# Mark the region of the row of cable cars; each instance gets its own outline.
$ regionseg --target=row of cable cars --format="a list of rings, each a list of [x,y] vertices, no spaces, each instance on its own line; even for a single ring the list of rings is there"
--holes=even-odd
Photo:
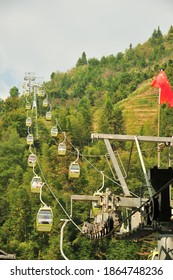
[[[53,213],[51,207],[44,205],[43,207],[42,205],[38,211],[36,219],[36,231],[50,233],[52,228],[53,222]],[[41,177],[37,175],[36,175],[32,178],[31,183],[31,192],[34,193],[40,194],[40,191],[43,185],[43,183]],[[35,154],[31,152],[31,153],[28,158],[28,166],[33,168],[36,166],[37,158]],[[32,134],[28,134],[27,139],[27,144],[31,146],[33,144],[34,140],[33,136]],[[30,126],[32,123],[32,121],[30,121],[29,124]]]
[[[50,206],[44,205],[45,206],[41,206],[37,214],[36,221],[36,231],[41,232],[50,233],[52,228],[53,222],[53,212]],[[40,194],[40,191],[44,183],[42,181],[41,177],[35,174],[31,181],[31,192],[34,193]],[[78,163],[77,162],[73,162],[70,164],[69,171],[69,178],[78,178],[80,173],[80,167]],[[28,158],[28,166],[29,166],[34,168],[36,164],[37,158],[35,154],[33,153],[31,153]]]
[[[52,228],[53,222],[53,213],[51,207],[44,205],[45,206],[41,206],[37,214],[36,223],[36,231],[50,233]],[[34,193],[40,194],[40,191],[44,183],[42,181],[41,177],[37,175],[36,175],[32,178],[31,185],[31,192]],[[74,162],[73,161],[70,165],[69,170],[69,178],[78,178],[80,173],[80,167],[78,163]],[[36,163],[36,155],[32,153],[29,157],[28,160],[28,165],[31,167],[35,167]]]
[[[45,205],[41,206],[37,214],[36,223],[36,231],[50,233],[52,228],[53,220],[53,212],[51,208],[45,204]],[[34,193],[40,194],[40,192],[44,183],[42,181],[41,177],[35,174],[36,175],[32,178],[31,185],[31,192]],[[68,178],[78,178],[80,174],[80,167],[77,161],[77,160],[73,162],[72,162],[69,167]],[[64,141],[58,144],[58,155],[62,155],[62,156],[66,154],[66,146],[65,141],[66,137],[64,132]],[[28,166],[34,168],[36,165],[37,158],[35,154],[31,152],[31,153],[28,158]],[[34,142],[34,138],[32,134],[30,133],[29,133],[26,140],[27,140],[27,144],[31,146]],[[56,138],[58,134],[58,130],[57,126],[53,126],[51,130],[51,136]],[[29,127],[32,125],[32,119],[29,117],[27,117],[26,122],[26,126]],[[49,110],[46,114],[46,120],[51,120],[52,116],[50,111]],[[44,98],[43,102],[43,106],[46,107],[48,106],[48,100]],[[26,104],[26,108],[27,110],[31,109],[31,103],[27,102]]]
[[[45,205],[41,206],[40,209],[39,208],[36,219],[36,231],[50,233],[52,228],[53,222],[53,212],[50,206]],[[36,174],[35,174],[32,179],[31,182],[31,193],[40,194],[42,188],[44,184],[44,183],[41,178],[41,177]],[[28,166],[32,167],[34,171],[35,164],[36,166],[36,161],[37,159],[35,154],[31,153],[28,158]]]
[[[36,231],[50,233],[52,228],[53,220],[53,212],[51,208],[45,204],[41,206],[37,214],[36,221]],[[44,184],[42,181],[41,177],[36,174],[35,175],[31,181],[31,192],[34,193],[40,194],[40,192]],[[36,164],[37,158],[35,154],[31,152],[31,153],[28,158],[28,166],[33,168],[33,171]],[[33,134],[29,133],[28,134],[26,140],[28,145],[33,145],[34,141],[34,139]],[[26,125],[28,128],[32,126],[32,121],[31,117],[27,117],[26,121]],[[38,88],[38,93],[37,91],[38,96],[44,97],[45,93],[43,89],[42,88]],[[48,121],[52,119],[52,116],[51,111],[47,111],[49,112],[46,112],[46,120],[49,120]],[[31,103],[27,99],[25,107],[27,111],[31,109]],[[57,128],[52,128],[51,133],[52,136],[57,136],[58,133]],[[48,107],[48,100],[46,97],[43,101],[43,107]],[[29,91],[24,94],[29,97]]]

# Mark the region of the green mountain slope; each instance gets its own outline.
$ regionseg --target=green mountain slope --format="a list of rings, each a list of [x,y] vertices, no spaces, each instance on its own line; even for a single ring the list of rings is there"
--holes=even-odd
[[[157,126],[158,104],[158,95],[159,97],[158,91],[150,87],[151,81],[152,80],[146,80],[148,81],[142,83],[134,93],[130,95],[130,96],[119,103],[117,105],[122,109],[123,115],[123,119],[125,123],[125,129],[127,134],[131,134],[138,135],[141,133],[142,128],[146,125],[150,125],[150,132],[151,130],[153,136],[158,134],[157,133]]]
[[[84,194],[91,195],[101,187],[102,181],[101,170],[107,175],[104,187],[119,195],[123,191],[114,181],[114,175],[109,165],[106,156],[107,152],[103,141],[91,141],[91,135],[92,131],[100,133],[157,135],[158,90],[150,86],[152,80],[162,67],[165,71],[171,84],[173,85],[173,30],[171,26],[168,34],[163,36],[159,28],[155,30],[147,42],[127,49],[124,53],[120,52],[100,59],[92,58],[88,59],[84,52],[74,68],[65,73],[53,72],[50,81],[44,84],[44,90],[51,106],[47,108],[43,107],[43,98],[38,96],[37,101],[38,119],[33,117],[33,110],[28,111],[25,109],[26,101],[33,102],[33,92],[29,96],[19,95],[16,88],[10,92],[10,97],[4,101],[0,99],[0,248],[10,253],[16,253],[18,259],[62,259],[59,246],[61,222],[61,218],[67,218],[62,208],[70,213],[70,199],[72,194]],[[143,258],[143,251],[150,251],[149,246],[142,242],[118,241],[114,239],[90,240],[84,237],[72,223],[68,223],[64,239],[64,250],[69,259],[136,259]],[[54,215],[53,229],[50,235],[38,233],[35,229],[36,216],[41,203],[39,196],[31,193],[31,182],[35,171],[46,183],[43,188],[43,200],[52,207]],[[129,189],[138,196],[140,191],[139,186],[143,185],[141,169],[134,154],[131,159],[132,167],[132,178],[128,178]],[[161,109],[161,121],[160,134],[166,136],[173,135],[172,109],[162,104]],[[74,215],[74,222],[80,227],[89,217],[89,211],[90,205],[76,202],[73,209]],[[80,152],[79,161],[82,175],[76,180],[68,179],[69,164],[77,158],[77,148]],[[126,146],[116,144],[114,147],[122,156],[124,167],[128,167],[128,150]],[[64,140],[64,132],[66,132],[67,154],[63,157],[59,156],[57,152],[58,144]],[[150,157],[156,151],[155,147],[148,147],[147,145],[142,148],[147,148],[149,152],[144,153],[144,158],[147,162],[147,166],[153,166],[154,162]],[[28,166],[27,161],[31,151],[37,153],[38,163],[34,170]],[[29,132],[34,133],[34,145],[30,148],[25,141]],[[54,139],[50,133],[51,128],[57,124],[60,133]],[[26,119],[28,115],[34,118],[31,129],[26,128]],[[45,121],[46,113],[51,107],[52,121]],[[166,161],[167,155],[163,153],[163,165]],[[36,138],[37,131],[40,137]],[[52,196],[51,189],[55,196]]]

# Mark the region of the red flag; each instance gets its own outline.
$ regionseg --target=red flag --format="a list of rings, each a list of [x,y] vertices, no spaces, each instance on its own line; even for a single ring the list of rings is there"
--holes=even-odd
[[[156,76],[151,85],[151,86],[155,87],[160,88],[160,100],[159,104],[168,103],[169,107],[173,107],[173,92],[170,85],[166,75],[164,71],[162,69],[161,72]]]

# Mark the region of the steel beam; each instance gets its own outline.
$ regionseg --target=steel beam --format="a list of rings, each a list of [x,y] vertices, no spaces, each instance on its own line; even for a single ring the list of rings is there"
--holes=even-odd
[[[135,137],[137,137],[138,140],[142,142],[153,142],[158,143],[173,144],[173,137],[165,137],[147,136],[140,136],[128,135],[112,134],[92,133],[91,135],[91,139],[105,139],[121,141],[135,141]]]
[[[120,207],[135,208],[137,208],[141,206],[141,204],[142,204],[148,200],[147,198],[133,197],[123,197],[120,196],[116,197],[116,198],[118,202],[116,205]]]
[[[141,164],[143,171],[147,187],[148,187],[148,191],[151,198],[152,196],[152,192],[150,184],[146,170],[144,162],[142,155],[142,154],[139,143],[138,139],[135,135],[135,140],[139,156],[141,163]]]
[[[119,180],[125,196],[131,196],[131,195],[128,188],[122,173],[116,158],[109,141],[108,139],[104,138],[104,141],[108,152],[112,162],[117,175]]]
[[[85,201],[98,202],[100,199],[100,197],[98,196],[84,195],[72,195],[71,198],[72,201]]]
[[[129,197],[115,196],[114,202],[115,204],[115,206],[119,207],[136,208],[140,207],[143,202],[147,201],[147,198],[131,197]],[[96,195],[97,196],[85,195],[72,195],[71,198],[72,202],[75,201],[83,201],[98,202],[96,203],[100,204],[100,197]]]

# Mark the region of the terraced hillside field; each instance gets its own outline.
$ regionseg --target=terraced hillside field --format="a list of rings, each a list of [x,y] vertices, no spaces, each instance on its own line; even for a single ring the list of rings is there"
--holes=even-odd
[[[150,84],[147,80],[147,83],[142,84],[139,88],[126,99],[125,99],[119,103],[119,105],[123,112],[123,116],[126,130],[126,134],[130,134],[139,135],[144,127],[147,126],[149,127],[149,130],[153,132],[153,135],[157,135],[157,127],[158,105],[158,89],[150,87],[151,82]]]

